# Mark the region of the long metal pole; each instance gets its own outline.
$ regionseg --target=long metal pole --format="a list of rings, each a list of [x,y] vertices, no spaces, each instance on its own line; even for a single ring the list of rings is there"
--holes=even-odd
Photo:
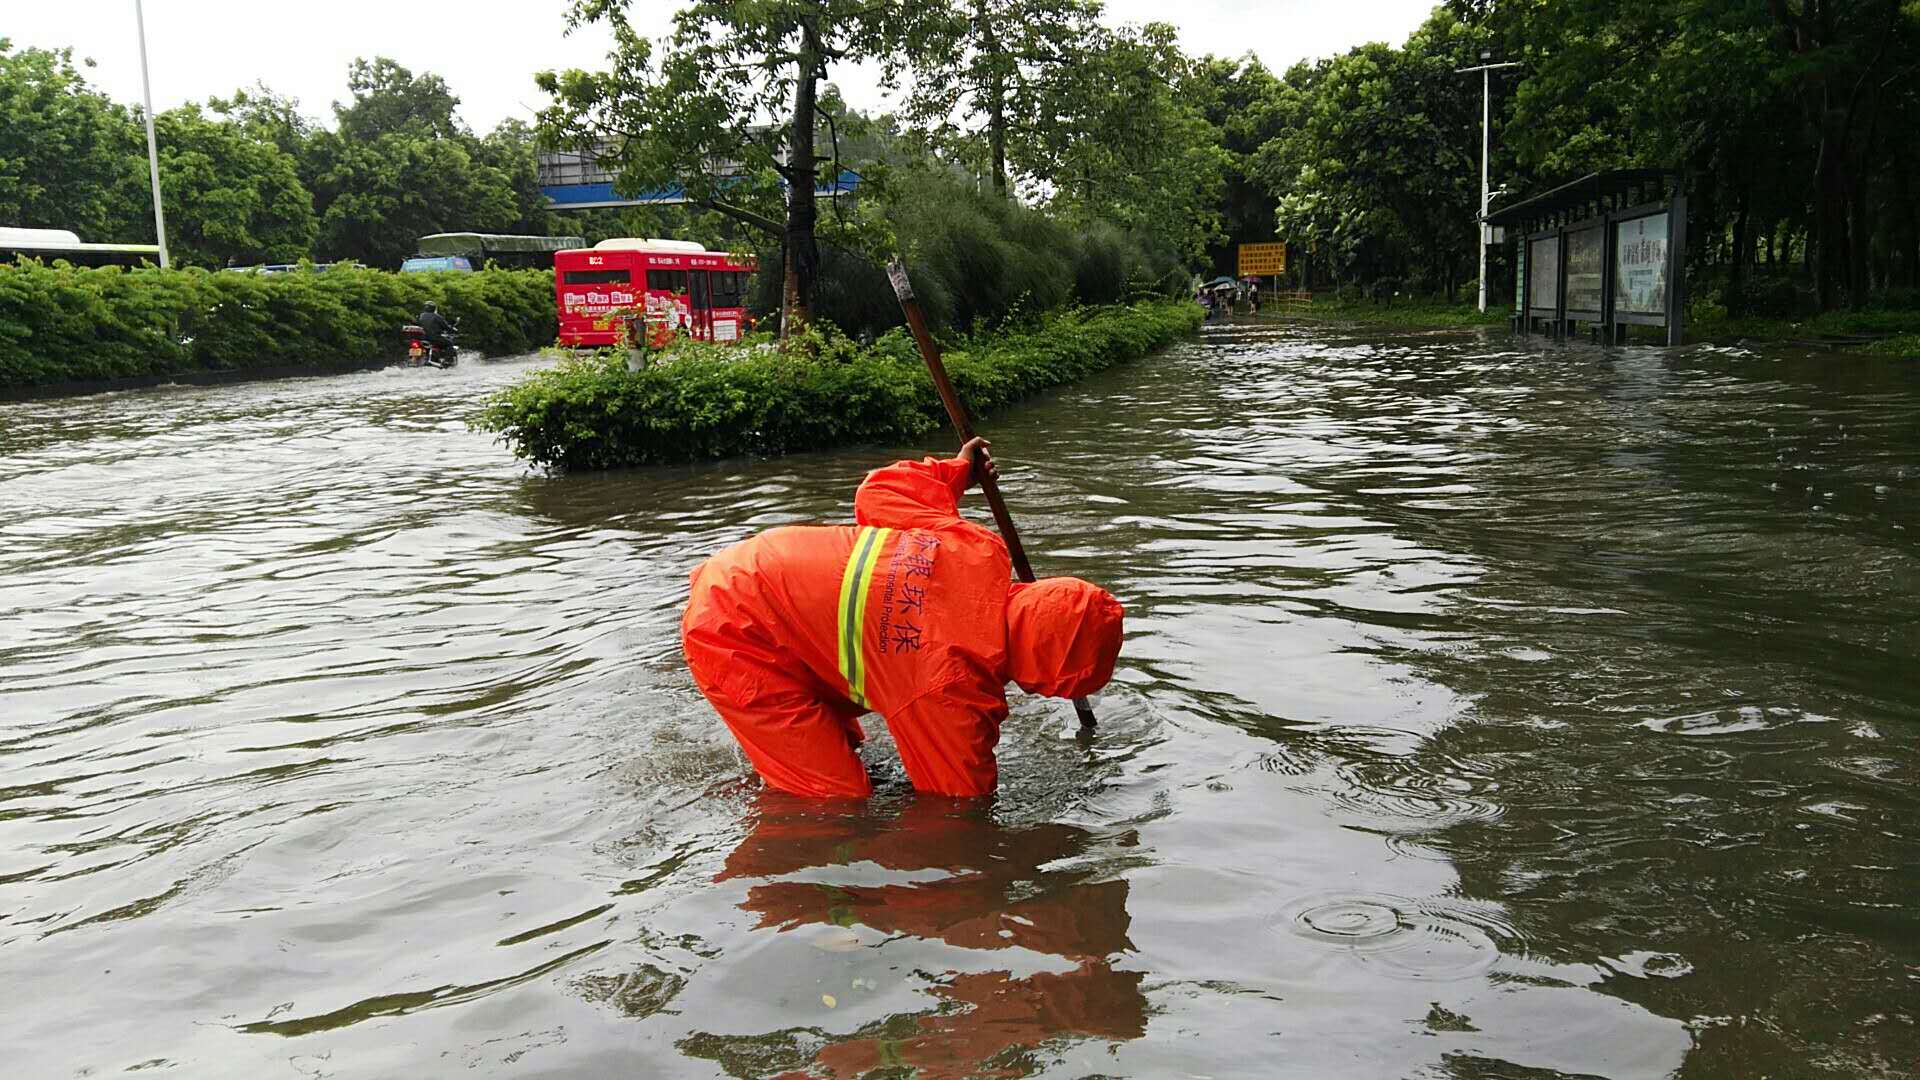
[[[1486,279],[1487,269],[1487,226],[1485,221],[1489,204],[1488,158],[1490,118],[1490,71],[1483,67],[1483,132],[1481,164],[1480,207],[1480,220],[1478,224],[1478,243],[1479,255],[1478,278],[1478,311],[1483,314],[1487,311],[1488,284]]]
[[[157,144],[148,63],[142,0],[134,0],[139,39],[141,68],[145,109],[145,126],[149,156],[150,174],[160,265],[164,269],[170,266],[157,156]]]
[[[1483,76],[1483,106],[1480,219],[1477,223],[1478,228],[1479,264],[1478,310],[1484,314],[1487,304],[1486,255],[1490,231],[1486,221],[1490,200],[1489,148],[1490,142],[1490,71],[1522,66],[1522,62],[1485,63],[1475,67],[1456,69],[1457,74],[1480,72]]]
[[[887,272],[908,324],[962,445],[974,438],[974,432],[964,406],[950,380],[937,346],[931,338],[909,281],[904,263],[897,258],[888,263]],[[1036,580],[1009,511],[993,477],[983,470],[976,470],[976,476],[1007,547],[1015,574],[1021,581],[1030,583]],[[1091,731],[1097,721],[1087,698],[1072,699],[1083,731]]]

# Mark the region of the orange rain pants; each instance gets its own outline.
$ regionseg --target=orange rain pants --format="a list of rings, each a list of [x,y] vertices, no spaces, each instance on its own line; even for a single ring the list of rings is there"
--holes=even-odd
[[[956,508],[972,472],[967,460],[897,462],[870,474],[855,495],[855,525],[777,528],[718,553],[695,570],[682,626],[682,645],[693,677],[769,787],[804,796],[862,798],[872,787],[855,751],[865,737],[857,717],[870,710],[883,714],[916,789],[956,797],[988,794],[998,781],[994,750],[1007,709],[1004,684],[1011,678],[1031,692],[1081,697],[1108,682],[1120,646],[1122,609],[1109,593],[1067,577],[1023,586],[1011,583],[1008,552],[998,535],[963,519]]]

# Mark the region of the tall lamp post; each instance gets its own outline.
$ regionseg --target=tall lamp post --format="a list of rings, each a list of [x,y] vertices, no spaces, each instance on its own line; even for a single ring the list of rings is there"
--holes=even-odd
[[[1486,277],[1487,249],[1489,245],[1489,229],[1486,220],[1492,197],[1489,187],[1488,167],[1490,132],[1490,71],[1522,66],[1521,62],[1490,63],[1492,52],[1482,51],[1479,56],[1482,62],[1479,66],[1456,69],[1456,73],[1480,72],[1483,77],[1483,111],[1479,226],[1478,309],[1482,314],[1486,311],[1488,290]]]
[[[140,48],[140,56],[145,108],[145,125],[148,149],[154,213],[161,269],[170,267],[157,157],[157,145],[148,64],[142,0],[134,0]]]

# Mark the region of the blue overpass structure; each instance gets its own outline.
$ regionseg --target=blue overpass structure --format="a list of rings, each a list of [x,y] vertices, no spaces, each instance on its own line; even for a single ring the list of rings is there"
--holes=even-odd
[[[537,159],[537,181],[548,202],[548,209],[555,211],[684,204],[687,200],[684,189],[676,185],[633,195],[621,195],[615,192],[615,173],[601,164],[596,155],[579,152],[541,152]],[[829,183],[816,189],[816,194],[823,198],[852,192],[858,187],[859,175],[844,169]]]

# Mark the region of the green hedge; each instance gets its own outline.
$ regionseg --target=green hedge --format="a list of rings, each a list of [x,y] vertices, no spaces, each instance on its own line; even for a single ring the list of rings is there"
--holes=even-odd
[[[442,311],[460,320],[462,345],[491,354],[524,353],[553,342],[557,328],[551,271],[403,274],[353,267],[265,275],[185,269],[78,268],[27,261],[0,267],[0,388],[249,369],[363,364],[401,355],[405,347],[398,328],[413,319],[427,299],[439,301]]]
[[[751,453],[776,454],[861,442],[898,442],[915,438],[946,421],[920,356],[904,331],[893,331],[866,348],[830,332],[795,347],[686,345],[648,369],[631,373],[618,355],[591,355],[540,371],[491,398],[473,425],[500,434],[516,455],[549,468],[575,470],[679,462]],[[1155,301],[1129,306],[1059,311],[1022,330],[969,340],[945,352],[945,362],[963,400],[979,414],[1162,347],[1197,328],[1203,311],[1190,302]]]

